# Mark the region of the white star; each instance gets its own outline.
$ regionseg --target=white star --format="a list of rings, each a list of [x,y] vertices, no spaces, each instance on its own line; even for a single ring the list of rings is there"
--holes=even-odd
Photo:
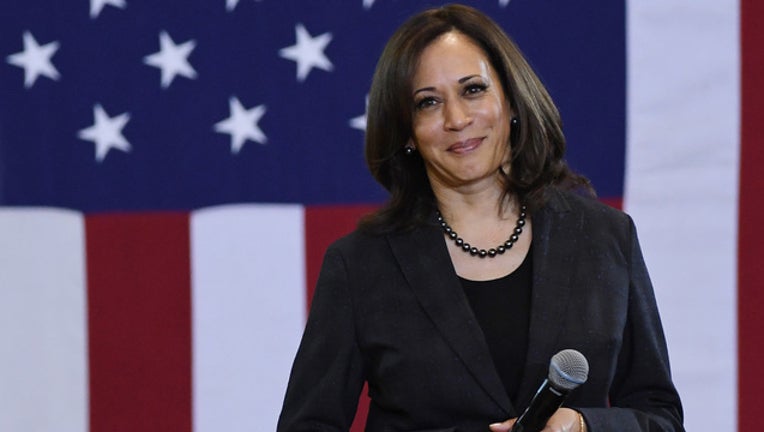
[[[144,58],[144,63],[161,69],[161,84],[163,88],[169,87],[176,75],[180,75],[190,79],[195,79],[197,74],[193,67],[189,64],[187,58],[195,47],[195,40],[190,40],[180,45],[176,45],[166,31],[162,31],[159,36],[160,42],[160,51],[156,53],[149,55]]]
[[[295,28],[296,30],[296,44],[292,46],[284,48],[279,51],[280,56],[297,62],[297,77],[298,81],[304,81],[313,67],[316,67],[328,71],[333,71],[333,65],[326,56],[323,51],[332,39],[331,33],[325,33],[314,38],[311,36],[302,24],[297,24]]]
[[[267,138],[257,124],[266,111],[265,105],[259,105],[248,110],[244,108],[236,96],[229,98],[229,108],[230,116],[226,119],[215,124],[214,129],[217,132],[231,134],[231,153],[238,154],[247,139],[257,142],[261,144],[266,144]]]
[[[233,11],[233,9],[235,9],[239,2],[239,0],[226,0],[226,10],[229,12]],[[264,0],[253,0],[257,2],[261,2]]]
[[[25,74],[25,79],[24,84],[26,88],[31,87],[39,76],[42,75],[54,80],[59,80],[60,74],[51,62],[51,58],[59,48],[59,43],[56,41],[40,46],[29,31],[24,31],[23,38],[24,51],[7,56],[7,62],[13,65],[24,68]]]
[[[368,101],[368,94],[365,100],[365,113],[356,117],[352,118],[349,122],[350,128],[358,129],[364,131],[366,130],[367,119]]]
[[[87,128],[79,131],[78,136],[81,139],[95,142],[96,158],[97,162],[102,162],[111,148],[127,152],[131,151],[131,145],[122,134],[122,130],[128,121],[130,117],[129,113],[124,113],[112,118],[109,117],[100,104],[94,105],[94,124]]]
[[[364,9],[370,9],[373,5],[375,1],[376,0],[363,0],[363,5]]]
[[[510,0],[499,0],[499,3],[500,7],[505,7],[509,4]]]
[[[233,10],[237,5],[239,1],[240,0],[226,0],[226,8],[229,12]]]
[[[92,20],[98,17],[104,6],[109,5],[123,9],[127,6],[125,0],[90,0],[90,16]]]

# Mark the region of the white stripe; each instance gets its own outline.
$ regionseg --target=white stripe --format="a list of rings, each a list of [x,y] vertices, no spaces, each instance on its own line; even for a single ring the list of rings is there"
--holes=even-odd
[[[191,218],[194,356],[193,360],[194,428],[196,432],[275,430],[291,365],[304,325],[306,301],[303,207],[294,205],[236,205],[204,210],[194,213]]]
[[[636,220],[648,266],[655,286],[669,345],[675,381],[684,401],[687,431],[731,431],[736,429],[736,253],[739,135],[739,14],[737,0],[633,0],[628,2],[628,134],[625,208]]]
[[[88,430],[88,417],[86,304],[83,220],[79,214],[65,210],[0,208],[0,316],[0,430],[34,432],[84,432]]]

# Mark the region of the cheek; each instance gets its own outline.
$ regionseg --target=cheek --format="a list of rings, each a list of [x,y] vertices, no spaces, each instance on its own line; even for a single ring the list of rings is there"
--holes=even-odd
[[[491,114],[496,122],[506,129],[510,128],[509,127],[510,115],[504,104],[499,101],[496,101],[491,110]]]
[[[498,132],[504,139],[508,141],[510,132],[510,117],[508,113],[503,106],[494,107],[494,108],[490,114],[491,120],[490,120],[494,125],[495,128]]]
[[[437,124],[432,118],[421,118],[414,121],[412,126],[414,140],[418,145],[423,146],[429,145],[435,139],[437,132]]]

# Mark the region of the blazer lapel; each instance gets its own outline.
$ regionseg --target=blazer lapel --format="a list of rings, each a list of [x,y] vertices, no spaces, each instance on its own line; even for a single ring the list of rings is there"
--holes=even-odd
[[[476,320],[448,255],[442,232],[438,226],[430,225],[402,235],[388,236],[392,250],[405,277],[418,300],[443,337],[460,358],[475,379],[508,416],[514,410],[495,368],[482,331]]]
[[[541,383],[538,374],[539,369],[543,370],[543,378],[547,376],[547,367],[552,356],[556,353],[558,336],[564,324],[563,320],[570,298],[570,285],[576,268],[577,250],[577,239],[580,234],[581,217],[571,212],[563,197],[557,191],[552,191],[545,207],[533,214],[533,281],[528,352],[525,370],[520,384],[518,406],[523,407],[527,406]]]

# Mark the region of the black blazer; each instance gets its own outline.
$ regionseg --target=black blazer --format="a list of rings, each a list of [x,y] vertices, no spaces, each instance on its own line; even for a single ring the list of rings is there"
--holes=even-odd
[[[366,431],[486,431],[490,423],[518,416],[547,375],[550,358],[561,349],[575,348],[585,355],[590,365],[589,380],[570,395],[565,405],[581,410],[591,431],[683,431],[681,402],[671,380],[667,351],[654,296],[631,218],[590,198],[552,190],[546,206],[533,215],[533,290],[528,353],[516,407],[512,404],[495,369],[481,329],[472,312],[449,257],[441,229],[436,223],[407,233],[376,237],[356,232],[335,242],[327,251],[304,334],[293,368],[277,430],[282,431],[347,431],[351,425],[364,380],[368,380],[371,402]]]

